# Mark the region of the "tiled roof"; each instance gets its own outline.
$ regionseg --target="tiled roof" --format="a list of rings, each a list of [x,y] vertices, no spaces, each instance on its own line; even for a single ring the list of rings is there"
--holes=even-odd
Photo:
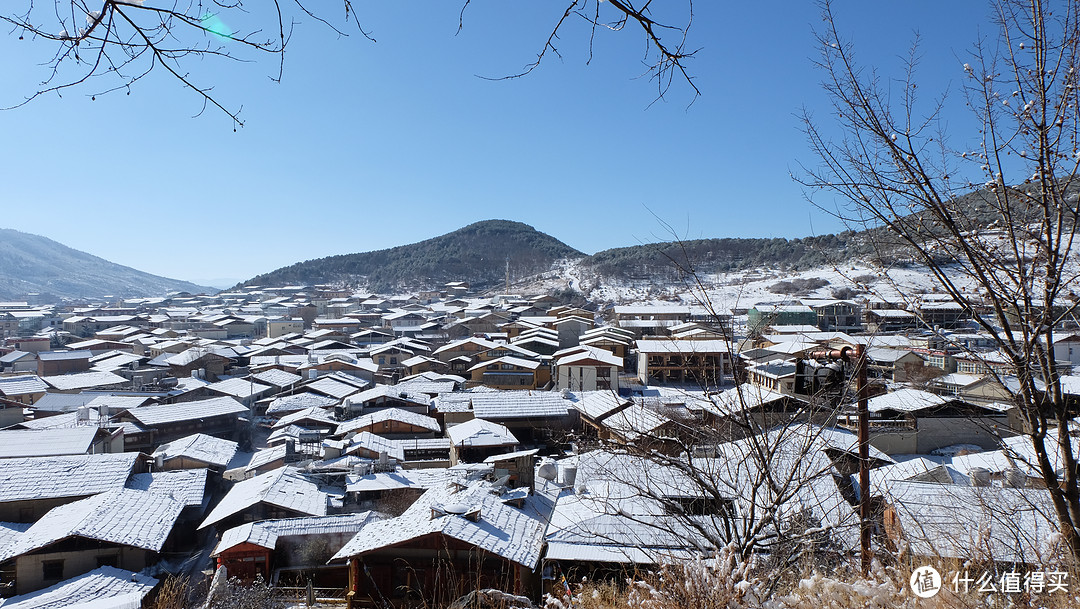
[[[463,479],[465,474],[460,471],[444,468],[422,469],[400,469],[390,472],[379,472],[363,475],[348,475],[346,479],[346,488],[348,492],[357,492],[376,491],[407,488],[420,488],[425,489],[444,486],[450,482]]]
[[[332,429],[337,426],[338,422],[334,416],[333,412],[321,407],[312,407],[286,415],[273,425],[274,429],[285,427],[298,422],[306,420],[311,420],[324,425],[328,428]]]
[[[0,522],[0,547],[5,547],[11,544],[33,524],[31,523]],[[4,601],[0,598],[0,606],[2,606]]]
[[[208,470],[198,469],[163,471],[137,474],[133,475],[127,484],[127,488],[145,491],[169,497],[180,502],[186,506],[198,506],[203,504],[205,498]]]
[[[65,391],[88,388],[130,384],[131,382],[123,377],[107,371],[92,371],[79,373],[42,377],[42,380],[52,387],[60,391]]]
[[[88,359],[92,357],[92,353],[87,350],[75,350],[73,351],[44,351],[38,353],[38,359],[42,361],[60,361],[71,360]]]
[[[183,503],[155,493],[124,488],[95,495],[78,501],[53,508],[35,523],[12,544],[0,550],[0,562],[47,546],[70,537],[79,537],[156,551],[160,550],[184,507]]]
[[[70,607],[109,609],[124,607],[141,607],[143,598],[157,586],[158,580],[150,576],[123,570],[114,567],[104,566],[89,572],[37,591],[22,595],[0,600],[0,605],[5,609],[66,609]]]
[[[358,449],[363,449],[371,452],[380,453],[386,453],[391,458],[403,461],[404,457],[403,449],[399,443],[394,440],[388,439],[366,431],[359,433],[351,439],[351,443],[345,449],[345,453],[351,453]]]
[[[263,466],[285,458],[287,454],[287,446],[283,444],[279,446],[256,451],[249,462],[245,469],[247,471],[253,471]]]
[[[224,532],[211,556],[216,556],[241,543],[249,543],[274,550],[279,537],[355,533],[366,524],[379,518],[372,510],[356,513],[267,520],[240,525]]]
[[[534,360],[530,360],[509,356],[506,356],[478,363],[469,369],[470,372],[479,369],[486,368],[489,366],[499,364],[506,364],[517,367],[534,370],[540,367],[540,362]]]
[[[239,398],[244,398],[263,393],[271,390],[271,386],[257,383],[249,379],[235,378],[220,381],[207,385],[207,389]]]
[[[213,417],[233,414],[237,415],[248,413],[248,408],[231,397],[220,397],[202,400],[163,405],[143,407],[129,410],[129,414],[137,420],[142,426],[151,426],[208,417]]]
[[[704,354],[719,353],[731,353],[733,349],[732,344],[722,340],[686,340],[654,339],[637,341],[637,352],[642,353],[669,354],[691,354],[700,353]]]
[[[55,498],[78,497],[95,494],[123,487],[140,455],[136,452],[88,455],[0,459],[0,502],[7,502]]]
[[[357,383],[347,382],[330,375],[326,375],[306,385],[306,388],[339,399],[358,393],[368,384],[361,379],[356,379]]]
[[[449,427],[447,432],[454,446],[480,447],[485,446],[510,446],[518,444],[518,440],[507,427],[479,418],[475,418],[466,422]]]
[[[313,407],[324,407],[336,405],[340,399],[308,392],[303,392],[292,395],[279,397],[271,401],[266,411],[267,416],[273,414],[277,415],[304,410]]]
[[[215,466],[223,467],[229,464],[237,451],[238,443],[200,433],[194,434],[159,446],[152,456],[163,456],[166,460],[179,457],[184,457],[203,462]]]
[[[286,509],[311,515],[325,515],[327,510],[327,494],[320,490],[318,486],[290,467],[283,467],[237,483],[232,488],[211,512],[198,528],[201,529],[262,502]]]
[[[1048,492],[1044,489],[977,487],[927,482],[892,481],[884,491],[885,499],[893,506],[897,523],[912,555],[964,560],[989,560],[1011,563],[1042,564],[1046,557],[1055,555],[1054,541],[1058,534],[1057,518]]]
[[[443,429],[435,418],[398,408],[386,408],[341,423],[337,426],[336,435],[341,435],[351,431],[387,421],[396,421],[438,432]]]
[[[573,406],[591,419],[597,420],[629,404],[631,400],[627,398],[622,398],[618,394],[608,390],[578,392],[571,394],[573,401]]]
[[[274,368],[275,369],[269,369],[252,376],[258,381],[279,387],[285,387],[301,381],[302,377],[296,374]]]
[[[390,385],[378,385],[374,387],[351,396],[350,401],[357,404],[364,403],[380,398],[387,397],[410,401],[419,404],[426,405],[430,403],[431,398],[423,392],[410,386]]]
[[[615,366],[621,368],[623,365],[623,360],[615,355],[610,351],[604,349],[593,347],[584,346],[579,348],[579,351],[565,355],[557,359],[555,363],[556,366],[566,366],[573,365],[588,361],[597,361],[611,366]]]
[[[534,418],[559,417],[566,416],[569,409],[573,407],[572,402],[562,396],[560,392],[536,391],[501,391],[485,394],[477,394],[472,396],[472,405],[477,418],[491,419]]]
[[[0,458],[87,454],[99,429],[95,426],[82,426],[80,427],[47,429],[39,430],[0,430]]]
[[[407,388],[410,392],[422,393],[430,395],[436,395],[441,393],[453,391],[457,383],[454,378],[446,375],[433,379],[421,376],[416,376],[400,382],[395,386],[402,388]],[[464,378],[463,380],[457,382],[464,382]]]
[[[35,375],[25,375],[23,376],[0,378],[0,395],[6,395],[10,396],[37,393],[45,393],[48,389],[48,385],[39,377]]]
[[[479,481],[460,491],[454,485],[429,489],[399,517],[375,522],[364,526],[331,560],[338,560],[365,554],[375,550],[405,543],[432,534],[440,534],[533,569],[540,560],[543,538],[553,506],[552,498],[540,494],[527,496],[522,509],[505,504],[486,482]],[[475,521],[466,514],[476,514]]]
[[[53,393],[47,393],[33,404],[33,409],[51,412],[68,412],[77,410],[79,407],[87,404],[98,396],[93,394],[83,393],[75,394]],[[3,386],[0,384],[0,392],[3,392]],[[47,385],[42,381],[42,385],[47,389]]]

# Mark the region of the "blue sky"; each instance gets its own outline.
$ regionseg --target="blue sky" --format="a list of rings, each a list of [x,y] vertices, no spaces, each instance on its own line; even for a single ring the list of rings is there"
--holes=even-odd
[[[562,34],[560,52],[527,76],[516,80],[483,80],[516,72],[533,59],[560,13],[557,3],[473,1],[456,36],[460,3],[447,0],[382,1],[358,3],[361,21],[379,42],[339,37],[310,19],[298,25],[288,51],[283,82],[270,82],[277,62],[269,57],[250,63],[190,62],[188,71],[247,122],[235,132],[230,118],[209,108],[199,117],[200,100],[159,70],[131,90],[91,98],[89,87],[43,97],[19,108],[1,112],[0,186],[4,203],[0,226],[43,235],[75,248],[152,273],[194,281],[239,280],[298,261],[335,254],[381,249],[439,235],[478,220],[503,218],[526,222],[587,253],[670,237],[661,220],[686,237],[799,237],[838,231],[841,226],[809,204],[789,174],[813,160],[799,126],[803,106],[822,118],[829,109],[811,60],[817,53],[811,29],[821,23],[819,11],[811,2],[696,2],[689,47],[701,49],[689,65],[702,94],[695,102],[687,85],[678,82],[655,104],[656,86],[641,74],[643,42],[636,30],[597,33],[591,63],[586,65],[588,32],[576,21]],[[833,6],[840,30],[854,41],[862,62],[894,76],[916,29],[923,36],[923,86],[927,94],[959,86],[965,54],[979,32],[991,34],[985,2],[839,2]],[[0,35],[0,106],[16,103],[37,87],[55,42]]]

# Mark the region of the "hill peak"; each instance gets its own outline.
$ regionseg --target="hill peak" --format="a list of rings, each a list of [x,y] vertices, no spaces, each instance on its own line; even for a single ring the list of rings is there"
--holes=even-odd
[[[466,280],[474,284],[498,284],[505,275],[507,259],[512,277],[520,277],[548,271],[557,259],[585,257],[583,253],[525,223],[501,219],[493,219],[476,222],[443,235],[415,243],[376,251],[333,256],[302,262],[258,276],[245,283],[261,285],[335,283],[365,284],[372,291],[440,285],[448,281]]]

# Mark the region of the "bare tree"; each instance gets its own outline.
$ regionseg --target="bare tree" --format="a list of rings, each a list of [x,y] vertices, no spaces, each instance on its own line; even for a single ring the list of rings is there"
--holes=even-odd
[[[859,517],[851,505],[855,495],[850,476],[858,464],[858,441],[854,434],[819,424],[834,420],[836,404],[848,399],[844,388],[826,395],[783,396],[746,383],[722,391],[673,393],[667,398],[642,402],[601,420],[609,438],[595,443],[599,450],[583,452],[571,461],[576,465],[578,493],[567,509],[583,520],[559,534],[555,540],[635,549],[659,562],[678,559],[687,550],[719,555],[722,551],[741,564],[757,556],[768,556],[765,567],[779,574],[791,574],[791,567],[807,559],[821,563],[849,556],[858,546]],[[580,516],[590,511],[600,515],[593,519]],[[646,426],[644,422],[664,420],[662,425]],[[595,445],[582,439],[579,449]]]
[[[202,100],[202,112],[209,106],[225,113],[241,126],[240,109],[227,105],[199,73],[203,60],[250,62],[265,54],[276,59],[275,81],[282,79],[286,50],[299,20],[312,19],[340,37],[355,33],[375,43],[370,31],[364,27],[351,0],[316,5],[300,0],[279,0],[246,4],[241,0],[150,0],[56,0],[41,2],[21,0],[0,7],[0,21],[9,24],[9,34],[36,43],[45,50],[47,77],[15,107],[21,106],[42,95],[79,87],[93,96],[121,90],[127,91],[151,73],[162,70]],[[687,48],[686,36],[693,18],[692,0],[685,0],[685,11],[677,25],[657,16],[649,0],[563,0],[548,37],[534,60],[517,73],[495,79],[516,78],[532,72],[548,55],[559,55],[559,36],[570,20],[584,20],[588,27],[590,60],[593,40],[598,31],[638,30],[644,38],[643,61],[658,87],[658,96],[663,96],[676,78],[684,80],[696,96],[699,92],[685,64],[695,51]],[[471,0],[463,0],[458,24],[461,29]]]
[[[945,97],[924,103],[919,96],[917,41],[910,51],[906,73],[897,81],[886,80],[857,63],[851,44],[840,36],[829,2],[822,3],[824,23],[817,38],[825,88],[834,107],[827,124],[807,114],[805,126],[809,141],[820,162],[797,179],[812,192],[838,196],[842,202],[832,212],[851,225],[869,229],[883,259],[909,257],[925,265],[949,300],[974,313],[974,323],[991,338],[1008,363],[1005,372],[992,372],[1021,415],[1024,434],[1031,440],[1035,464],[1047,487],[1061,531],[1074,557],[1080,558],[1080,491],[1073,439],[1066,431],[1074,413],[1062,389],[1053,349],[1059,326],[1073,315],[1078,299],[1070,289],[1079,275],[1073,252],[1078,210],[1075,177],[1080,157],[1080,101],[1076,90],[1080,43],[1080,4],[1073,2],[1002,0],[993,4],[998,36],[975,42],[968,62],[957,61],[957,74],[963,76],[963,98],[977,125],[977,133],[952,134],[945,130]]]

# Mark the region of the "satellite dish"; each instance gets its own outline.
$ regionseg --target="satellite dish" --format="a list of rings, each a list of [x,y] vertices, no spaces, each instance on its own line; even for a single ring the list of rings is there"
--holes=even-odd
[[[537,471],[537,475],[541,478],[549,481],[553,481],[556,479],[558,471],[557,465],[553,461],[547,460],[541,463]]]

